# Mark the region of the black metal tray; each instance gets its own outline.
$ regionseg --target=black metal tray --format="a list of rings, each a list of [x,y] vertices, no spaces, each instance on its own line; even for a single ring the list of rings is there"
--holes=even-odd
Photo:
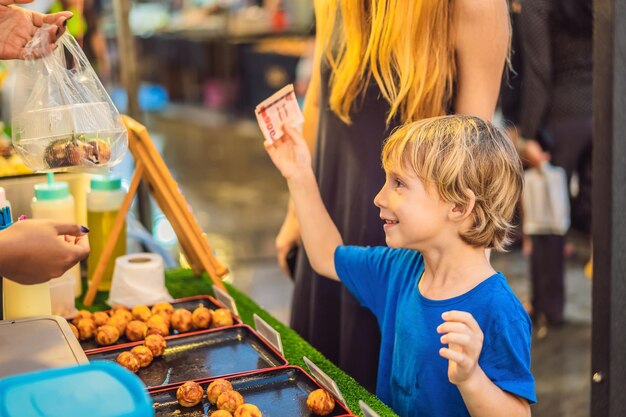
[[[202,295],[200,296],[196,296],[174,300],[170,302],[175,309],[184,308],[192,312],[199,306],[203,306],[212,310],[224,307],[215,299],[208,295]],[[108,346],[103,347],[97,344],[94,338],[88,340],[79,342],[81,346],[86,353],[91,353],[92,351],[106,349],[110,347]],[[123,345],[131,343],[123,334],[118,341],[111,346]],[[176,330],[170,328],[171,335],[165,338],[167,339],[172,336],[179,334]],[[234,324],[240,324],[241,320],[236,316],[233,315],[233,320]]]
[[[307,374],[299,367],[289,366],[281,368],[250,373],[226,378],[232,383],[234,389],[242,394],[246,402],[257,406],[265,417],[301,417],[316,416],[307,409],[306,402],[309,393],[321,387]],[[196,406],[187,408],[179,405],[176,398],[177,385],[166,389],[151,390],[150,394],[154,402],[155,413],[156,417],[174,416],[179,417],[192,417],[208,416],[216,410],[216,406],[210,404],[205,396],[202,402]],[[336,400],[335,408],[329,416],[342,416],[350,414],[349,410]],[[213,378],[199,382],[205,391]]]
[[[163,356],[155,359],[148,367],[141,369],[136,373],[149,388],[168,385],[187,381],[234,374],[287,365],[287,361],[275,350],[261,338],[248,325],[239,325],[230,327],[182,334],[168,339],[167,347]],[[114,361],[121,352],[128,351],[134,346],[143,344],[136,342],[122,347],[115,347],[87,354],[89,360],[105,360]]]

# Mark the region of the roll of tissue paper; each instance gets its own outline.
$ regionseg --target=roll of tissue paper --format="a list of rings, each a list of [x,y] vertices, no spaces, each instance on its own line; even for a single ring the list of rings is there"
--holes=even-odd
[[[137,253],[119,257],[116,259],[109,299],[108,298],[107,303],[112,306],[117,304],[121,304],[130,307],[141,304],[151,305],[163,301],[169,301],[173,299],[165,287],[164,264],[162,257],[160,255],[152,253]]]

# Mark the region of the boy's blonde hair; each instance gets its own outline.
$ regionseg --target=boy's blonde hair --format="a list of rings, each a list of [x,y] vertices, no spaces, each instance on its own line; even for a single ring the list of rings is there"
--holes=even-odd
[[[471,246],[491,248],[503,251],[510,242],[513,215],[523,187],[523,174],[521,161],[512,143],[504,133],[490,123],[476,117],[455,115],[426,119],[406,124],[395,130],[385,143],[382,154],[382,161],[384,170],[399,173],[411,170],[427,185],[433,185],[442,200],[466,208],[469,200],[468,189],[475,193],[476,201],[471,213],[473,224],[471,228],[460,235],[462,240]]]

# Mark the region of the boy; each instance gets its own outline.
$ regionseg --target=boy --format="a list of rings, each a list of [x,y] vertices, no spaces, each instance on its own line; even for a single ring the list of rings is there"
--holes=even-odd
[[[382,158],[387,180],[373,202],[379,207],[388,247],[355,247],[345,246],[319,195],[307,145],[298,130],[285,126],[285,136],[272,144],[266,142],[265,147],[273,162],[287,180],[300,225],[304,246],[312,266],[318,273],[334,280],[341,280],[360,302],[374,313],[381,329],[382,339],[376,395],[402,416],[510,416],[530,416],[530,404],[535,402],[534,380],[530,370],[530,348],[531,324],[528,316],[501,274],[494,271],[485,255],[486,248],[502,250],[507,243],[514,208],[522,189],[522,168],[515,149],[502,132],[480,118],[454,115],[422,120],[398,128],[385,143]]]

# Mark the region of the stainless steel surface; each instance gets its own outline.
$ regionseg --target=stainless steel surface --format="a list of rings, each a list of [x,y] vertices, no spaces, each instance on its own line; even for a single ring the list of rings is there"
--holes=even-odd
[[[0,378],[4,377],[43,369],[89,363],[87,358],[65,319],[57,316],[39,316],[30,318],[0,321]]]

